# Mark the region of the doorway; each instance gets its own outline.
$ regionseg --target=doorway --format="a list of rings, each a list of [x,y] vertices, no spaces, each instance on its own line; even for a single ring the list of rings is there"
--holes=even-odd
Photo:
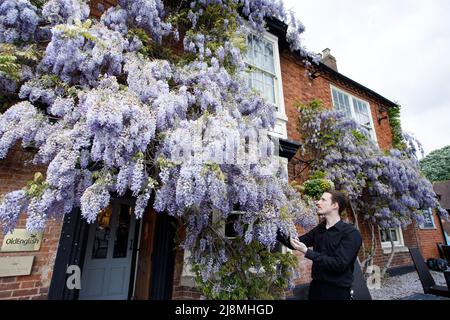
[[[75,208],[72,213],[65,215],[60,237],[48,298],[52,300],[103,299],[143,300],[152,299],[171,299],[175,264],[174,242],[176,230],[175,219],[164,213],[156,214],[152,208],[153,198],[145,211],[142,220],[136,220],[133,211],[135,201],[132,197],[126,198],[112,198],[110,206],[99,214],[96,222],[89,225],[82,216],[79,208]],[[67,273],[68,267],[75,265],[81,269],[81,289],[67,287],[67,281],[71,274]]]
[[[133,261],[135,257],[134,245],[136,228],[136,221],[132,204],[125,200],[116,199],[108,207],[100,212],[95,223],[92,224],[89,229],[81,281],[81,289],[79,295],[79,300],[127,300],[129,297],[129,293],[132,271]]]

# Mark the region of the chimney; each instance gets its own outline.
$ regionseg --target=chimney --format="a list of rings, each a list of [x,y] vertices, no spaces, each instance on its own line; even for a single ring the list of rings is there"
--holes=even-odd
[[[328,48],[327,48],[322,51],[322,58],[321,62],[328,66],[336,71],[338,71],[337,67],[336,58],[332,55],[331,54],[331,50]]]

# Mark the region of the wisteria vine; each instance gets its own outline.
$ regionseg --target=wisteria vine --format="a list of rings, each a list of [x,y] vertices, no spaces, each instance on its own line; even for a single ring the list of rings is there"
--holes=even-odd
[[[288,16],[279,1],[263,0],[191,1],[167,6],[160,0],[118,1],[117,6],[108,8],[97,21],[89,19],[89,5],[83,0],[49,0],[39,9],[27,0],[5,0],[0,6],[0,43],[21,48],[35,42],[41,58],[30,64],[27,77],[11,78],[7,70],[0,69],[0,83],[14,80],[15,87],[7,82],[10,93],[15,91],[17,103],[8,97],[8,108],[0,117],[0,159],[6,157],[10,149],[18,143],[34,152],[33,164],[47,165],[46,175],[38,174],[25,188],[3,195],[0,204],[0,219],[5,233],[14,228],[21,213],[27,214],[27,229],[42,230],[48,219],[62,217],[80,206],[82,215],[88,222],[95,222],[99,212],[107,207],[112,197],[131,196],[136,199],[135,213],[138,218],[142,217],[153,193],[154,201],[150,204],[159,212],[165,212],[180,219],[186,226],[186,238],[181,246],[191,251],[193,263],[206,266],[201,272],[203,281],[214,281],[214,275],[232,255],[230,240],[216,230],[238,209],[242,217],[235,222],[235,229],[245,245],[258,244],[270,249],[276,242],[277,229],[287,234],[296,232],[293,221],[307,227],[315,222],[310,209],[288,183],[286,174],[276,163],[274,142],[264,132],[274,126],[276,108],[247,86],[244,56],[246,34],[251,31],[261,36],[267,17],[288,21]],[[308,54],[301,46],[299,37],[304,28],[292,15],[288,38],[293,49]],[[182,41],[183,53],[167,57],[161,47],[166,43],[177,47],[177,41]],[[251,141],[258,141],[258,148],[252,148]]]
[[[416,153],[420,148],[411,135],[403,134],[403,150],[394,149],[383,151],[373,141],[363,134],[363,129],[353,120],[346,117],[343,112],[337,110],[325,108],[320,101],[315,100],[308,105],[299,105],[300,121],[299,129],[303,138],[303,154],[310,162],[312,171],[323,172],[327,178],[333,182],[336,187],[346,192],[356,211],[361,213],[367,221],[384,229],[390,228],[405,227],[415,221],[419,224],[423,224],[424,220],[423,211],[431,208],[436,209],[442,217],[448,218],[447,212],[441,208],[431,184],[420,171]]]

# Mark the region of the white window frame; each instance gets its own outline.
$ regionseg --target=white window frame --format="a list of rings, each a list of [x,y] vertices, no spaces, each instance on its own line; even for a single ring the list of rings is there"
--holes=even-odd
[[[399,247],[404,247],[404,241],[402,229],[403,228],[400,227],[396,228],[391,228],[388,230],[393,230],[395,229],[397,233],[397,241],[394,241],[394,248]],[[380,242],[381,244],[382,249],[385,249],[390,250],[391,248],[391,242],[389,241],[382,241],[381,236],[381,229],[379,229]]]
[[[273,131],[269,131],[269,134],[286,139],[287,139],[287,126],[288,118],[285,112],[285,107],[283,89],[281,71],[280,59],[278,43],[278,37],[272,34],[267,31],[265,31],[262,37],[264,41],[270,42],[273,46],[274,70],[274,76],[275,74],[274,82],[274,86],[275,104],[277,107],[276,118],[276,122]],[[267,73],[267,71],[247,62],[245,58],[245,64],[254,68],[262,71]],[[256,37],[255,33],[250,31],[249,33]]]
[[[425,230],[433,230],[437,229],[436,226],[436,224],[434,220],[433,212],[431,208],[426,209],[428,210],[424,210],[424,215],[426,211],[430,216],[431,222],[432,222],[432,226],[425,226],[425,224],[419,225],[419,228]]]
[[[355,99],[367,104],[368,108],[369,115],[370,125],[372,140],[378,145],[377,135],[376,133],[372,115],[372,111],[371,106],[369,102],[351,94],[333,85],[330,85],[331,91],[331,96],[333,104],[333,108],[335,108],[336,104],[335,100],[334,99],[333,90],[335,90],[339,92],[348,96],[350,105],[350,108],[352,119],[358,122],[357,120],[354,103],[353,104],[353,99]]]
[[[191,255],[191,251],[187,249],[185,249],[183,253],[183,263],[182,272],[180,278],[180,284],[181,286],[194,288],[198,286],[195,281],[196,274],[192,271],[192,266],[189,262],[189,259]]]
[[[289,161],[288,158],[283,158],[285,157],[278,156],[279,163],[280,167],[283,167],[284,171],[285,169],[288,177],[289,177],[289,173],[288,168]],[[287,180],[286,182],[288,182]]]

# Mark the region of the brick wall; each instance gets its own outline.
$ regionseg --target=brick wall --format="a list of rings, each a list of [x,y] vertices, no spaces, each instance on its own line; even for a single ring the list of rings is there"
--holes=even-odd
[[[183,285],[181,280],[182,276],[184,260],[184,252],[179,246],[176,250],[175,263],[173,283],[173,287],[172,298],[174,300],[191,299],[200,300],[201,294],[195,287]],[[185,229],[183,228],[179,230],[178,237],[182,239],[185,237]]]
[[[91,17],[100,18],[101,14],[109,8],[118,4],[118,0],[92,0],[89,3],[90,9],[90,13]],[[103,11],[99,10],[102,9]]]
[[[0,252],[0,257],[13,256],[35,256],[32,269],[31,275],[24,276],[4,277],[0,277],[0,299],[46,299],[51,280],[53,267],[57,249],[62,224],[57,221],[49,221],[47,224],[43,234],[42,244],[39,251],[33,252]],[[21,151],[19,146],[15,146],[6,158],[0,161],[0,194],[4,194],[8,192],[23,188],[28,180],[32,179],[35,172],[38,171],[45,173],[45,168],[31,165],[24,165],[25,161],[31,159],[30,154],[25,152]],[[25,228],[26,216],[22,215],[19,220],[17,228]],[[0,229],[0,243],[3,243],[4,234]]]
[[[198,300],[201,298],[201,294],[199,290],[194,287],[188,286],[183,286],[181,283],[181,277],[183,269],[184,257],[184,251],[179,248],[177,248],[176,256],[175,261],[174,275],[173,286],[172,299],[175,300],[191,299]]]
[[[434,258],[438,258],[439,254],[437,246],[437,243],[444,243],[445,245],[445,240],[439,222],[439,218],[436,213],[433,213],[433,217],[436,228],[434,229],[418,229],[417,231],[418,239],[418,243],[420,247],[421,252],[424,258],[425,259]]]

